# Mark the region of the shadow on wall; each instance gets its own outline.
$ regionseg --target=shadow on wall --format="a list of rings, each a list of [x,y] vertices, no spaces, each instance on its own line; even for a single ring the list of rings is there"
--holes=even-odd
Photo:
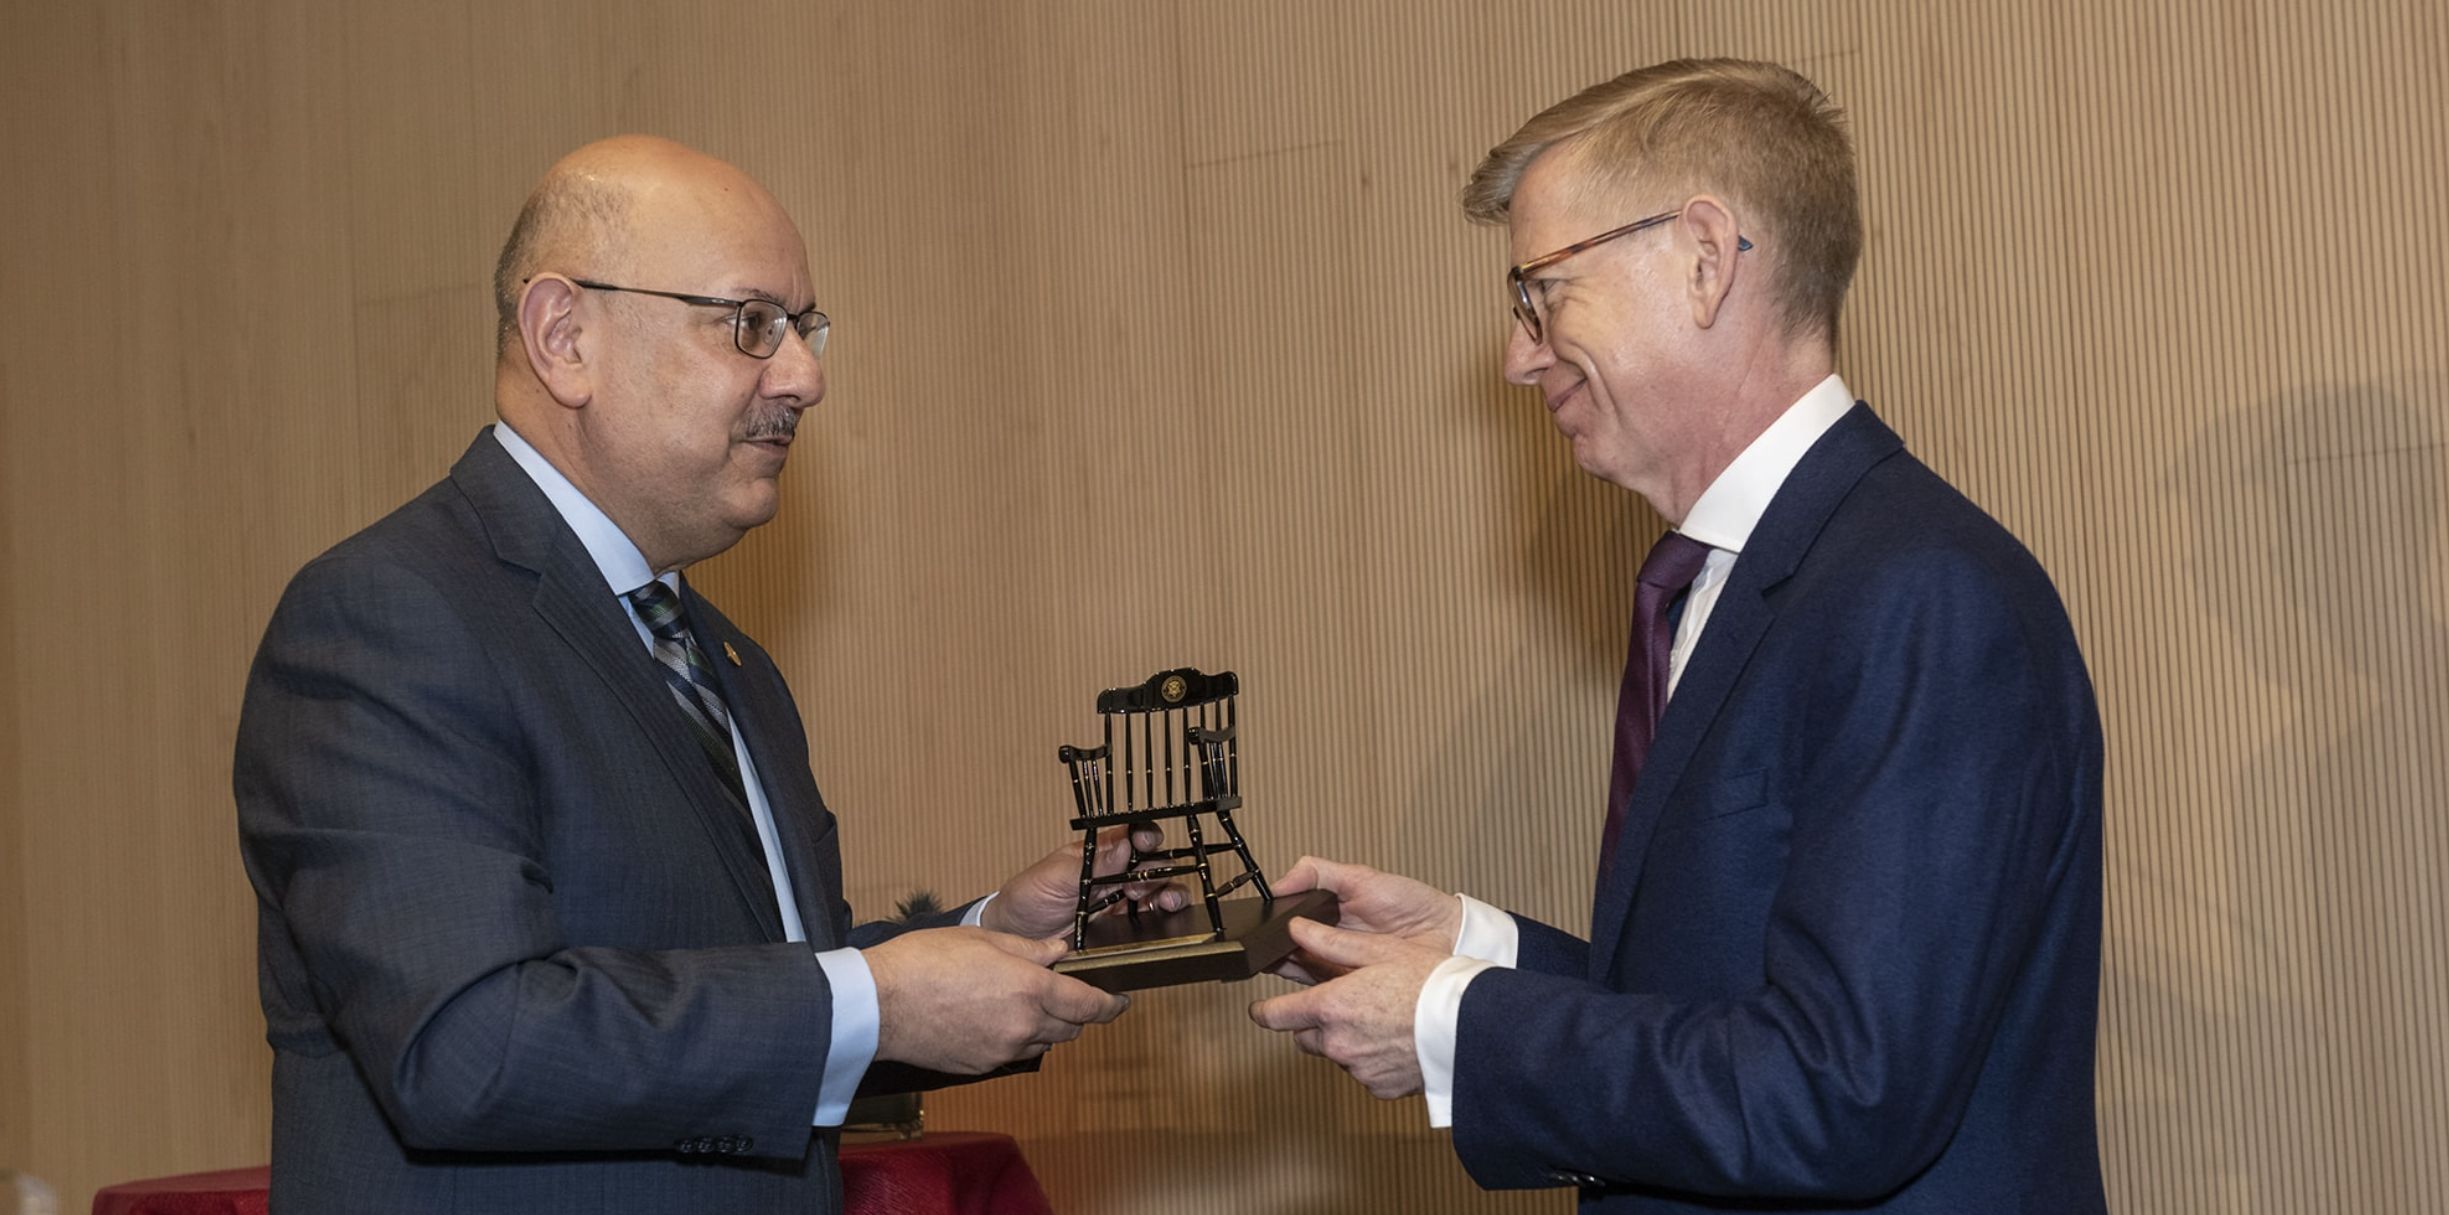
[[[2225,417],[2199,435],[2170,483],[2192,514],[2191,589],[2230,635],[2240,659],[2288,704],[2278,732],[2238,775],[2220,821],[2202,825],[2230,840],[2227,982],[2168,997],[2192,1006],[2204,1032],[2199,1043],[2175,1044],[2174,1115],[2201,1128],[2185,1160],[2166,1164],[2193,1173],[2194,1209],[2261,1212],[2434,1210],[2449,1185],[2449,1136],[2449,898],[2449,625],[2435,596],[2442,583],[2448,397],[2357,385],[2304,388]]]

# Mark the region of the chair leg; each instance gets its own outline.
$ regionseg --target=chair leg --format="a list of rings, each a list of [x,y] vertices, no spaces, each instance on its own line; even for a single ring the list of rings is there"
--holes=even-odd
[[[1183,815],[1188,842],[1187,846],[1199,881],[1212,932],[1221,934],[1224,927],[1219,898],[1213,879],[1208,855],[1197,813]]]
[[[1261,869],[1256,865],[1244,840],[1233,821],[1230,811],[1221,808],[1216,812],[1218,821],[1239,858],[1248,881],[1256,886],[1263,901],[1271,903],[1274,897]]]
[[[1075,916],[1075,924],[1072,942],[1074,950],[1085,949],[1086,922],[1092,911],[1092,901],[1095,890],[1093,882],[1096,853],[1097,829],[1093,826],[1084,828],[1083,847],[1083,860]]]

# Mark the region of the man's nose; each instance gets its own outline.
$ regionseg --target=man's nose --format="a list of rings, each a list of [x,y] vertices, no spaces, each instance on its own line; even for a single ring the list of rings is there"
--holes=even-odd
[[[1523,385],[1536,384],[1539,374],[1554,361],[1552,352],[1544,340],[1533,340],[1527,327],[1517,318],[1511,328],[1504,355],[1504,376],[1510,382]]]
[[[768,397],[783,401],[792,408],[802,410],[812,407],[822,400],[825,390],[825,374],[822,360],[796,334],[787,337],[768,361],[763,383],[764,392]]]

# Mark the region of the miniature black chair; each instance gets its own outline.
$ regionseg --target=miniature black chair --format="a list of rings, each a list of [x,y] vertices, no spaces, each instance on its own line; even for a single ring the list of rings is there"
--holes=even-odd
[[[1089,917],[1124,897],[1121,885],[1196,875],[1212,934],[1221,935],[1225,925],[1219,899],[1248,883],[1270,904],[1274,897],[1232,818],[1240,804],[1235,709],[1238,681],[1231,671],[1210,675],[1184,668],[1160,672],[1138,686],[1105,690],[1096,698],[1105,740],[1096,747],[1061,746],[1058,757],[1068,767],[1079,812],[1070,825],[1083,833],[1084,856],[1073,944],[1085,949]],[[1142,851],[1134,840],[1125,870],[1101,877],[1094,873],[1097,836],[1102,827],[1161,825],[1179,821],[1186,839],[1181,845]],[[1229,850],[1240,861],[1240,873],[1219,884],[1212,873],[1211,854]],[[1227,841],[1211,849],[1202,824],[1211,817]],[[1139,909],[1126,904],[1126,912],[1136,924]]]

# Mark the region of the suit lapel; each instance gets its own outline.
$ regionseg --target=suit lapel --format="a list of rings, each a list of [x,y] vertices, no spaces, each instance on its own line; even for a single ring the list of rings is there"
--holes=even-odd
[[[1901,448],[1901,440],[1859,402],[1812,446],[1776,493],[1737,561],[1659,724],[1658,732],[1632,792],[1610,877],[1594,893],[1590,974],[1602,979],[1611,968],[1638,889],[1648,845],[1699,748],[1726,709],[1728,698],[1777,615],[1769,594],[1792,575],[1839,504],[1870,467]]]
[[[488,433],[473,444],[451,474],[486,524],[499,559],[537,575],[534,610],[601,680],[614,702],[671,771],[677,785],[687,793],[689,811],[732,878],[735,889],[769,940],[782,941],[784,934],[761,846],[687,727],[670,692],[593,559],[539,488]]]
[[[833,900],[840,887],[837,846],[828,839],[811,839],[810,833],[830,831],[830,823],[814,785],[805,754],[805,736],[778,671],[762,651],[710,603],[695,594],[683,579],[685,605],[715,672],[715,679],[754,765],[773,818],[795,904],[811,947],[823,950],[844,945]]]

